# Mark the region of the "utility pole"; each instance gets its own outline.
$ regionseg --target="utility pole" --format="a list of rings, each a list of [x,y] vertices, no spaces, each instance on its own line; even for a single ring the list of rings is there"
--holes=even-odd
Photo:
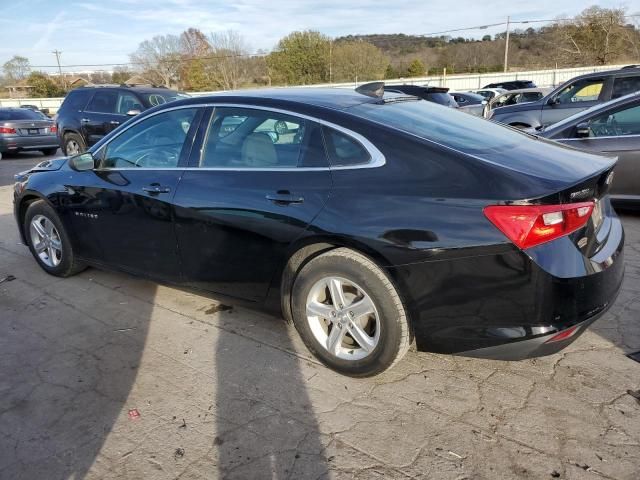
[[[52,52],[53,53],[54,53],[56,57],[59,72],[60,78],[65,89],[66,89],[66,80],[63,75],[61,69],[59,57],[62,52],[63,51],[58,51],[57,49]]]
[[[504,72],[508,72],[508,52],[509,48],[510,26],[510,16],[507,17],[506,30],[505,46],[504,59]]]

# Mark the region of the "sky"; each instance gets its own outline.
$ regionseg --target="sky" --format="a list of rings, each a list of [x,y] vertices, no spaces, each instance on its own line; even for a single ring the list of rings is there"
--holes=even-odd
[[[199,0],[0,0],[0,65],[16,54],[27,57],[34,67],[56,65],[53,50],[62,50],[61,61],[62,65],[129,63],[129,54],[136,50],[139,43],[156,35],[177,34],[190,27],[198,28],[205,33],[234,30],[241,34],[252,51],[271,50],[280,38],[295,30],[314,29],[333,37],[351,34],[382,33],[424,34],[446,30],[503,22],[509,14],[513,20],[531,20],[573,16],[592,4],[604,7],[627,7],[627,13],[640,13],[640,0],[617,1],[603,0],[509,0],[433,0],[427,1],[405,0],[237,0],[224,2]],[[494,27],[489,29],[455,33],[451,35],[477,38],[502,31],[505,27]],[[65,67],[69,72],[113,67],[87,67]],[[51,68],[36,68],[42,70],[55,70]]]

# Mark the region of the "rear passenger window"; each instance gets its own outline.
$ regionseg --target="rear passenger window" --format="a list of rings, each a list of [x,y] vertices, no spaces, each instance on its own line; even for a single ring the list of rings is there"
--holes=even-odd
[[[87,107],[86,110],[90,112],[103,113],[116,113],[116,105],[118,97],[118,93],[116,91],[102,90],[101,91],[97,91]]]
[[[290,115],[264,110],[243,108],[221,107],[215,109],[209,125],[199,165],[206,168],[235,168],[239,169],[272,168],[317,167],[328,166],[319,126],[313,122]]]
[[[364,164],[369,162],[371,158],[369,153],[358,141],[347,135],[341,132],[331,128],[325,127],[325,137],[331,166],[350,166]]]
[[[612,99],[618,98],[637,91],[640,90],[640,76],[636,76],[634,77],[626,77],[616,78],[614,82],[613,90],[612,95]]]

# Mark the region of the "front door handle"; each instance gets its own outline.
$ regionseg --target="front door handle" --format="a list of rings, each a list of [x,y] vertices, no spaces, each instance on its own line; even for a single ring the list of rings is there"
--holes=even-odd
[[[113,121],[108,122],[112,125],[119,125],[120,123],[119,121],[111,120]]]
[[[302,196],[292,194],[286,191],[282,191],[274,194],[267,194],[266,199],[270,201],[279,205],[299,204],[303,203],[304,199]]]
[[[81,121],[83,123],[89,123],[90,121],[90,119],[84,118],[82,118]]]
[[[170,192],[170,188],[165,186],[155,185],[151,184],[153,185],[146,186],[142,188],[142,190],[148,193],[153,195],[163,193],[168,193]]]

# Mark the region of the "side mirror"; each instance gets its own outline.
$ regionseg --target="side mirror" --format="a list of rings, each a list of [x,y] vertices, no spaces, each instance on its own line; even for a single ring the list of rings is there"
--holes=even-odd
[[[69,164],[72,169],[78,171],[84,171],[91,170],[95,168],[95,161],[91,153],[82,153],[84,154],[77,155],[69,159]]]
[[[142,112],[138,109],[132,109],[126,112],[127,117],[128,116],[135,116],[141,113]]]
[[[590,126],[589,122],[580,122],[576,127],[576,137],[581,138],[585,138],[590,136],[591,132]]]
[[[486,105],[488,104],[487,100],[482,100],[481,103],[482,105]]]

